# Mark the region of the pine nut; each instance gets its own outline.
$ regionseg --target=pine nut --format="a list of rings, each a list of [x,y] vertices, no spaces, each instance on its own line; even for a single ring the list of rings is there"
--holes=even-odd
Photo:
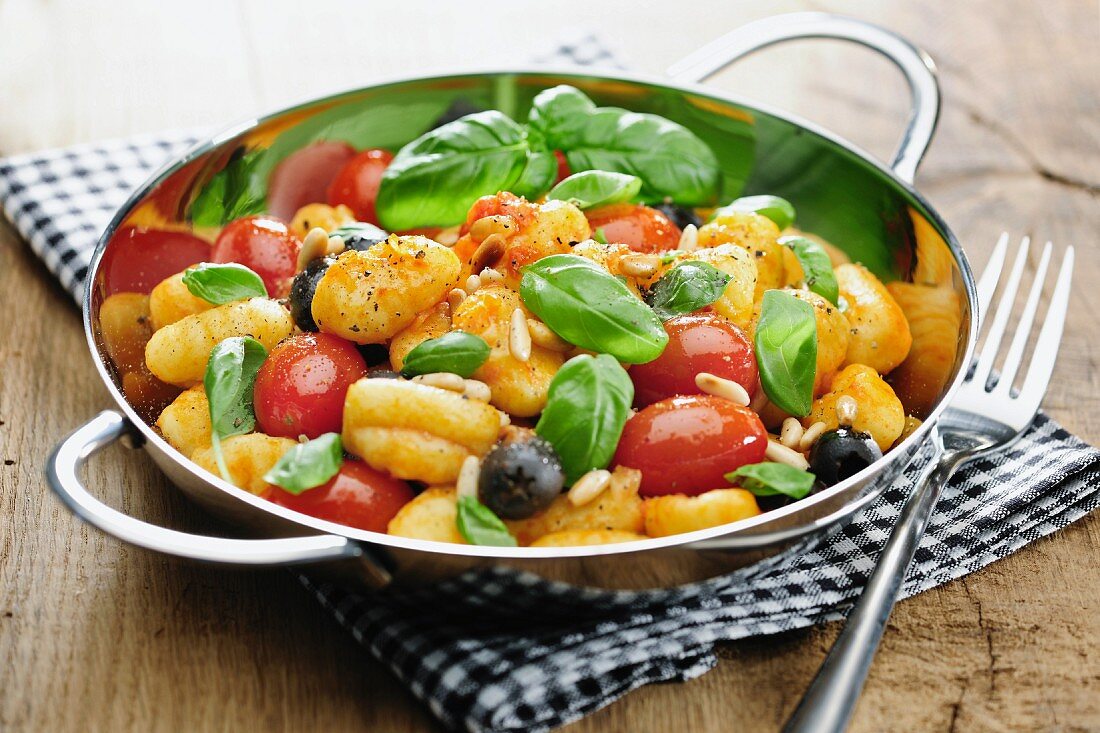
[[[698,228],[693,224],[688,224],[683,231],[677,248],[682,251],[689,252],[698,249]]]
[[[578,507],[588,503],[595,499],[611,484],[611,473],[605,469],[591,470],[580,477],[570,489],[567,494],[568,499],[573,506]]]
[[[809,464],[805,457],[800,453],[769,437],[768,445],[765,452],[765,456],[767,460],[788,465],[804,470],[808,468]]]
[[[696,375],[695,381],[698,388],[707,394],[723,398],[742,406],[748,406],[751,400],[746,390],[737,382],[705,372],[701,372]]]
[[[508,413],[500,409],[498,417],[500,421],[500,427],[502,430],[512,424],[510,417]]]
[[[337,255],[343,252],[346,248],[346,244],[342,236],[336,235],[330,235],[328,238],[328,245],[324,254],[331,256]]]
[[[510,236],[516,232],[516,223],[512,216],[506,215],[493,215],[480,218],[472,224],[469,231],[470,235],[479,242],[483,241],[493,234],[499,234],[505,236]]]
[[[837,401],[835,407],[838,425],[848,427],[853,425],[858,412],[858,404],[854,398],[848,395],[842,395]]]
[[[480,468],[480,460],[475,456],[471,455],[466,457],[461,466],[456,482],[456,495],[459,497],[469,496],[475,498],[478,496],[478,484]]]
[[[814,423],[808,428],[804,432],[798,446],[800,451],[805,452],[809,450],[813,445],[827,429],[827,424],[823,422],[819,421]]]
[[[465,289],[468,295],[474,294],[482,285],[481,279],[479,275],[473,274],[468,277],[465,284]]]
[[[447,296],[447,300],[453,312],[464,300],[467,296],[466,291],[460,288],[453,288]]]
[[[466,388],[465,380],[460,376],[456,374],[445,372],[439,372],[415,376],[411,379],[414,382],[455,392],[464,393]]]
[[[319,227],[314,227],[307,234],[303,241],[297,260],[297,270],[301,271],[311,262],[316,259],[325,255],[329,245],[329,237],[326,231]]]
[[[798,419],[793,417],[788,417],[783,421],[780,436],[780,442],[785,446],[792,449],[798,449],[801,440],[804,433],[802,426]]]
[[[620,274],[626,275],[632,277],[650,277],[657,273],[659,263],[659,259],[653,255],[643,254],[636,254],[634,255],[624,255],[619,259],[618,268]]]
[[[441,230],[433,239],[438,243],[451,248],[457,242],[460,237],[460,226],[453,226]]]
[[[466,379],[464,394],[467,398],[482,402],[489,402],[491,398],[491,390],[487,384],[481,381],[472,379]]]
[[[511,355],[520,362],[527,362],[531,355],[532,340],[528,328],[527,319],[522,309],[516,307],[511,316],[509,334],[509,347]]]
[[[493,285],[502,283],[504,280],[504,275],[496,269],[490,268],[484,268],[479,275],[483,286]]]
[[[485,238],[471,257],[471,264],[473,272],[479,272],[486,268],[490,268],[496,265],[505,252],[505,238],[499,234],[491,234]]]
[[[562,353],[567,353],[574,347],[559,337],[544,323],[535,319],[528,318],[527,321],[528,330],[533,343],[543,348]]]

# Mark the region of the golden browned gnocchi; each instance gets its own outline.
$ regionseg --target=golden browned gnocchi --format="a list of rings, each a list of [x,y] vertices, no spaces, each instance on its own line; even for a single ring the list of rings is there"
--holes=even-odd
[[[748,491],[738,488],[710,490],[696,496],[668,495],[647,498],[644,503],[645,533],[649,536],[660,537],[694,531],[726,524],[757,515],[761,513],[754,496]]]
[[[838,400],[845,395],[854,399],[857,408],[852,427],[857,431],[869,434],[884,452],[901,436],[906,420],[904,408],[892,389],[878,374],[875,370],[865,365],[853,364],[844,368],[833,381],[831,391],[814,401],[809,416],[803,419],[804,428],[822,421],[828,429],[835,429],[839,424],[837,409]]]
[[[561,532],[597,529],[638,534],[643,533],[645,524],[643,501],[638,494],[639,478],[638,471],[620,467],[613,472],[609,486],[590,502],[577,506],[564,495],[557,498],[542,512],[528,519],[504,522],[521,545],[528,545],[547,535]]]
[[[154,331],[176,322],[188,316],[211,309],[213,305],[191,294],[183,280],[184,273],[180,272],[167,278],[153,288],[149,296],[149,308]]]
[[[156,424],[161,433],[169,443],[187,457],[191,457],[197,449],[210,447],[212,430],[210,418],[209,405],[204,389],[200,384],[183,392],[161,412]]]
[[[297,210],[291,221],[289,229],[299,240],[304,240],[309,232],[314,228],[320,228],[330,232],[347,225],[355,223],[355,217],[351,209],[344,205],[332,206],[325,204],[314,203],[304,206]]]
[[[405,358],[410,351],[425,340],[439,337],[451,330],[452,322],[450,304],[444,301],[419,314],[414,322],[393,337],[389,345],[389,355],[390,363],[394,371],[400,372]]]
[[[834,269],[841,297],[846,305],[845,315],[850,327],[845,364],[864,364],[885,375],[904,361],[913,343],[908,322],[904,313],[885,286],[864,266],[857,264],[843,264]]]
[[[407,538],[462,544],[467,544],[457,527],[457,498],[454,488],[433,487],[427,489],[401,508],[388,524],[387,533]]]
[[[228,479],[232,484],[253,494],[263,495],[272,489],[271,485],[264,480],[264,476],[279,460],[285,453],[296,445],[296,441],[286,438],[274,437],[259,433],[234,436],[224,439],[221,445],[229,475]],[[220,475],[214,452],[210,446],[196,449],[190,459],[202,468],[215,475]]]
[[[765,290],[782,287],[786,281],[783,246],[778,243],[779,229],[770,219],[755,213],[731,213],[716,217],[713,221],[699,228],[698,235],[699,246],[705,248],[729,243],[743,248],[753,256],[757,270],[757,276],[754,299],[759,300]]]

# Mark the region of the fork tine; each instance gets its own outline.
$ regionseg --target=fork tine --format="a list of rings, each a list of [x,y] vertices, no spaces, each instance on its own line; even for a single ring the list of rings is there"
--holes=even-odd
[[[1022,240],[1006,286],[998,304],[990,330],[986,336],[972,380],[984,386],[989,377],[1001,343],[1013,307],[1027,257],[1031,238],[1025,236]]]
[[[1036,271],[1033,285],[1030,291],[1002,370],[996,390],[1008,394],[1017,373],[1032,327],[1042,293],[1052,249],[1052,243],[1048,241],[1044,247],[1039,265]]]
[[[981,275],[977,285],[979,308],[978,315],[980,320],[984,321],[997,287],[1006,257],[1009,236],[1007,231],[1002,233]]]
[[[1037,341],[1029,368],[1020,392],[1020,399],[1034,400],[1036,410],[1046,390],[1055,364],[1062,335],[1069,300],[1074,260],[1074,247],[1067,248],[1045,319]]]

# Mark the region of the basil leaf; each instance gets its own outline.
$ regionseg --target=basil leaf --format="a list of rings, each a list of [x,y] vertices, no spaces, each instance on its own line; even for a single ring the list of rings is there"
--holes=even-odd
[[[733,472],[725,474],[725,479],[733,484],[737,484],[757,496],[765,496],[784,495],[796,500],[806,497],[812,489],[815,479],[814,474],[785,464],[766,462],[741,466]]]
[[[520,293],[525,305],[563,339],[582,348],[609,354],[621,361],[636,364],[651,361],[660,355],[668,341],[668,336],[657,316],[620,281],[599,265],[580,256],[563,254],[549,256],[523,268]]]
[[[505,524],[487,507],[471,496],[460,496],[457,502],[457,515],[456,519],[457,529],[466,541],[474,545],[510,547],[517,546],[517,541],[509,532]]]
[[[631,112],[617,108],[599,108],[585,95],[573,87],[559,86],[536,95],[528,119],[529,125],[543,135],[548,148],[562,150],[572,171],[599,170],[635,175],[644,181],[639,198],[645,203],[657,203],[669,198],[681,205],[701,205],[710,202],[717,194],[719,182],[719,166],[714,152],[699,138],[685,127],[657,115]]]
[[[599,226],[593,233],[592,239],[597,242],[601,244],[608,244],[605,232],[603,228]]]
[[[572,483],[590,470],[605,468],[613,457],[633,401],[634,387],[629,375],[613,357],[603,354],[594,357],[582,354],[567,361],[554,376],[549,387],[547,404],[535,428],[537,434],[550,442],[560,457],[568,482]]]
[[[763,296],[760,315],[754,337],[757,362],[762,386],[770,401],[791,415],[804,416],[808,414],[812,403],[817,357],[817,330],[814,310],[811,305],[782,290],[767,290]]]
[[[583,210],[605,205],[629,201],[639,194],[642,184],[641,179],[636,176],[605,171],[592,170],[573,174],[564,179],[550,190],[547,198],[553,200],[563,200],[574,204]]]
[[[799,262],[804,274],[804,282],[809,289],[827,299],[835,305],[839,303],[839,288],[829,255],[820,244],[804,237],[796,236],[788,236],[779,238],[779,243],[791,249]]]
[[[218,305],[254,297],[267,297],[267,291],[262,279],[258,274],[243,265],[232,263],[219,264],[201,263],[185,270],[182,280],[191,294],[211,304]]]
[[[552,184],[552,174],[544,156],[530,162],[531,150],[525,129],[498,111],[487,111],[466,116],[430,131],[401,148],[383,175],[376,203],[377,213],[382,224],[389,232],[431,225],[447,226],[462,223],[469,209],[478,198],[512,188],[518,181],[526,193],[533,195],[539,186]],[[528,173],[529,164],[534,166],[534,173]]]
[[[211,227],[220,226],[238,218],[266,212],[266,187],[257,170],[265,150],[256,150],[246,153],[242,147],[234,153],[227,165],[207,182],[191,204],[189,213],[192,223],[198,226]]]
[[[766,217],[774,222],[781,231],[792,225],[795,218],[795,211],[792,205],[784,199],[773,195],[757,195],[737,199],[727,205],[716,210],[712,216],[711,220],[723,215],[731,213],[755,213]]]
[[[255,428],[256,421],[253,406],[253,388],[257,372],[268,355],[262,343],[248,337],[230,337],[215,345],[209,356],[203,383],[208,402],[212,429],[211,434],[213,452],[222,477],[229,481],[230,477],[221,448],[221,440],[227,437],[249,433]]]
[[[649,297],[649,304],[662,321],[666,321],[675,316],[696,311],[713,303],[721,297],[731,277],[709,264],[697,261],[690,261],[676,265],[658,280]]]
[[[343,462],[343,453],[341,437],[339,433],[326,433],[310,441],[297,444],[283,455],[279,460],[263,477],[264,481],[279,486],[291,494],[298,495],[305,491],[322,485],[338,473]]]
[[[402,375],[409,377],[422,374],[440,372],[450,372],[466,378],[472,375],[489,357],[491,349],[482,337],[462,331],[451,331],[439,337],[426,340],[417,345],[408,353],[403,362]]]

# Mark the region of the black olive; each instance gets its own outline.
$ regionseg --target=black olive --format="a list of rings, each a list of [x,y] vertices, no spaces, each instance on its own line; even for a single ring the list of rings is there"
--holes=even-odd
[[[515,520],[527,518],[546,508],[563,490],[565,478],[560,460],[553,448],[547,441],[536,436],[496,445],[483,460],[479,477],[479,500],[500,517]]]
[[[319,258],[309,263],[306,268],[294,277],[290,292],[290,307],[293,318],[298,327],[305,331],[316,332],[318,328],[313,318],[311,309],[317,285],[331,264],[333,260],[329,258]]]
[[[678,228],[683,229],[690,224],[700,227],[704,224],[703,219],[696,213],[694,209],[675,205],[676,204],[666,203],[654,207],[665,214]]]
[[[368,367],[375,367],[384,364],[389,365],[389,352],[385,345],[381,344],[366,344],[357,346],[357,350],[364,359]]]
[[[399,373],[388,369],[380,368],[378,369],[373,369],[368,371],[367,376],[369,378],[397,379],[401,376]]]
[[[834,430],[823,433],[813,447],[809,456],[810,470],[824,485],[833,485],[856,474],[882,457],[882,452],[871,436],[842,426]]]
[[[361,222],[357,222],[341,228],[332,233],[340,235],[344,242],[345,248],[349,250],[364,251],[373,245],[386,239],[388,235],[384,230],[372,224]]]
[[[435,129],[443,125],[447,124],[467,115],[483,111],[483,109],[462,98],[456,98],[432,125],[429,129]]]

